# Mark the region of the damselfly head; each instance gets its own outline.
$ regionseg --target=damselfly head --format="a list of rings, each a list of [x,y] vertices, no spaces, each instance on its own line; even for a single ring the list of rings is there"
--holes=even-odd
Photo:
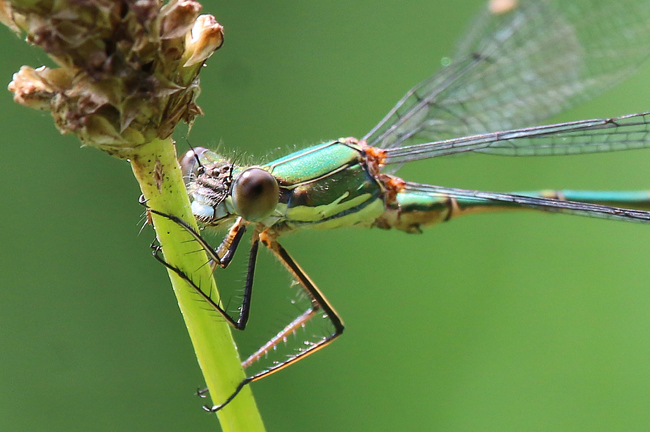
[[[234,165],[226,158],[216,153],[201,147],[197,147],[185,153],[179,161],[186,184],[187,190],[192,202],[192,211],[197,220],[209,226],[215,226],[232,217],[234,212],[231,202],[225,202],[230,195],[233,178]]]
[[[187,152],[179,161],[182,169],[188,192],[192,201],[192,211],[196,219],[208,226],[215,226],[236,216],[240,216],[248,222],[260,222],[268,217],[275,209],[279,200],[279,187],[277,181],[273,175],[262,167],[256,166],[245,168],[237,167],[228,159],[216,153],[201,147],[197,147]]]

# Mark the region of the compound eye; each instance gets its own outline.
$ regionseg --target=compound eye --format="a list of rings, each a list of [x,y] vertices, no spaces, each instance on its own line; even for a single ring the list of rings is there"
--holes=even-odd
[[[200,157],[208,150],[202,147],[197,147],[188,151],[179,159],[179,163],[181,167],[183,177],[187,180],[193,175],[202,174],[196,170],[200,170],[202,166],[199,161]]]
[[[269,216],[277,205],[279,198],[279,188],[276,179],[268,172],[260,168],[249,168],[240,175],[235,181],[232,190],[232,199],[234,207],[238,214],[248,221],[253,222],[258,222]]]

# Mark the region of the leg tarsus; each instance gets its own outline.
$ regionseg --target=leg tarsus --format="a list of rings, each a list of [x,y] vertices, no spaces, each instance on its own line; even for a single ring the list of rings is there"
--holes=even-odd
[[[230,403],[239,393],[245,385],[249,384],[252,381],[249,377],[241,381],[235,390],[222,404],[210,406],[204,405],[203,408],[206,411],[212,413],[216,412],[220,410]]]

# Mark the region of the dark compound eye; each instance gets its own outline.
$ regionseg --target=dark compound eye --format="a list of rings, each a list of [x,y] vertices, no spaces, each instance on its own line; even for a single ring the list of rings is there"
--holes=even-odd
[[[202,174],[203,167],[199,164],[199,159],[203,153],[204,153],[208,150],[202,147],[201,147],[197,147],[188,151],[180,158],[179,163],[181,167],[183,178],[188,179],[192,173],[198,174]]]
[[[276,180],[270,173],[260,168],[249,168],[240,175],[236,180],[232,189],[232,196],[233,204],[237,213],[245,219],[252,222],[258,222],[269,216],[277,205],[279,197],[279,188]]]

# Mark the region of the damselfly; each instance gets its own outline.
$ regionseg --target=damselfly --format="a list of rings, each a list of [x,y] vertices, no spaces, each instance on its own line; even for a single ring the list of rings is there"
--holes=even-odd
[[[242,166],[217,153],[200,148],[188,152],[181,160],[195,217],[205,227],[231,226],[221,245],[214,250],[201,236],[175,217],[164,215],[182,225],[208,253],[214,267],[228,267],[247,228],[253,232],[243,298],[238,314],[232,315],[185,271],[174,268],[206,301],[237,329],[244,329],[248,321],[256,258],[260,241],[278,258],[302,289],[308,305],[275,336],[242,363],[247,368],[277,348],[293,334],[315,322],[326,323],[327,331],[321,336],[308,338],[298,350],[246,378],[226,401],[207,409],[216,411],[232,400],[246,384],[260,379],[303,358],[333,341],[344,329],[341,318],[305,272],[279,243],[278,238],[292,232],[350,227],[373,227],[417,233],[424,227],[465,214],[512,209],[529,209],[629,221],[650,222],[650,212],[620,207],[643,208],[650,203],[648,192],[547,191],[510,193],[483,192],[408,182],[393,175],[404,162],[468,152],[515,156],[566,155],[650,147],[650,112],[605,119],[589,120],[524,128],[589,98],[631,74],[650,54],[650,1],[623,0],[618,2],[530,0],[491,0],[459,44],[456,53],[440,72],[411,89],[376,127],[361,139],[343,138],[309,147],[268,163],[254,166]]]

